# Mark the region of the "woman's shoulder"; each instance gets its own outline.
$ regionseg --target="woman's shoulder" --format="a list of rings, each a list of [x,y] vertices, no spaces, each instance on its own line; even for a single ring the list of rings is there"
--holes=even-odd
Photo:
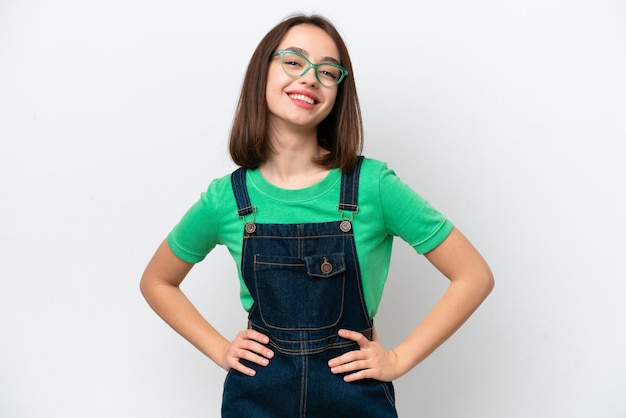
[[[234,167],[231,171],[209,180],[209,183],[207,188],[207,192],[216,193],[222,193],[228,191],[232,189],[232,177],[235,172],[242,167]]]
[[[388,179],[392,178],[396,178],[397,176],[394,170],[390,168],[387,162],[374,158],[368,157],[364,157],[363,159],[361,171],[361,177],[368,181],[384,182]]]
[[[380,175],[380,173],[388,168],[387,162],[371,157],[363,156],[363,159],[361,169],[361,173]]]
[[[234,195],[232,187],[231,176],[233,172],[232,171],[228,173],[208,180],[208,184],[200,194],[200,200],[206,208],[214,208],[211,210],[215,210],[220,207],[231,206],[231,199],[234,203]]]
[[[211,194],[218,193],[222,192],[230,186],[231,182],[230,178],[232,173],[228,173],[219,177],[215,177],[209,180],[208,185],[206,188],[206,192]]]
[[[411,188],[400,178],[395,169],[391,168],[387,162],[373,158],[365,157],[363,160],[361,174],[362,183],[375,185],[380,193],[385,192],[394,199],[398,199],[406,193],[413,192]]]

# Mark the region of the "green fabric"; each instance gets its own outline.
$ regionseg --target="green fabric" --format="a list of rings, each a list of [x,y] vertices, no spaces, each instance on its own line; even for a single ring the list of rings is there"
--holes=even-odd
[[[441,243],[452,230],[453,224],[409,187],[384,163],[373,159],[364,158],[359,185],[358,205],[359,209],[353,220],[356,247],[362,276],[363,291],[370,316],[375,317],[382,296],[390,263],[393,237],[398,236],[412,246],[421,254],[428,252]],[[193,205],[169,234],[168,243],[174,254],[183,260],[193,263],[201,262],[216,245],[226,245],[236,264],[240,280],[240,296],[244,309],[249,310],[254,302],[243,281],[240,270],[244,223],[237,215],[237,209],[229,174],[212,182],[197,202]],[[308,188],[293,190],[281,189],[267,182],[258,169],[247,171],[247,185],[251,202],[257,209],[253,216],[256,223],[301,223],[337,221],[340,215],[337,209],[340,191],[341,173],[339,169],[334,169],[320,182]]]

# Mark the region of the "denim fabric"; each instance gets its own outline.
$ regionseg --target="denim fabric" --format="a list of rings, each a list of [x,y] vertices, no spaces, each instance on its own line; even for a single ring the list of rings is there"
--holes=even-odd
[[[344,232],[341,227],[342,221],[301,224],[258,224],[244,229],[242,260],[243,278],[255,301],[249,313],[249,326],[267,335],[271,339],[267,346],[276,353],[266,368],[241,360],[245,364],[257,371],[253,378],[231,370],[225,379],[222,407],[222,418],[358,417],[397,417],[393,384],[370,379],[349,383],[343,382],[343,376],[332,374],[327,364],[330,359],[359,347],[355,342],[338,337],[338,330],[344,328],[359,331],[371,339],[373,325],[367,313],[362,291],[359,266],[354,243],[354,229]],[[358,171],[354,173],[343,174],[340,208],[357,211]],[[233,174],[233,187],[242,217],[251,212],[246,208],[253,208],[247,196],[245,172],[241,169]]]

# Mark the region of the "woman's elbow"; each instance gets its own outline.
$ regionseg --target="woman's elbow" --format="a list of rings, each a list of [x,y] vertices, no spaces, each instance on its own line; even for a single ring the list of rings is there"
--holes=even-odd
[[[144,273],[141,277],[139,283],[139,288],[140,292],[145,299],[148,300],[152,290],[154,286],[154,282],[144,271]]]
[[[486,267],[485,271],[480,275],[480,286],[485,298],[492,292],[495,286],[495,279],[493,273],[489,267]]]

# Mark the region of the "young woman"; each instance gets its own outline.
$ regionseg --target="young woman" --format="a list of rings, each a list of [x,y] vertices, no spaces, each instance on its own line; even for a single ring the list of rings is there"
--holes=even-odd
[[[227,372],[221,412],[223,417],[397,417],[392,381],[415,367],[456,331],[489,294],[493,286],[492,272],[480,254],[453,224],[406,185],[382,162],[361,156],[363,127],[348,50],[335,27],[322,16],[295,15],[282,21],[263,38],[252,57],[244,81],[230,137],[230,154],[240,169],[213,181],[158,248],[141,278],[141,289],[150,306],[174,329]],[[450,282],[448,290],[399,346],[387,350],[378,338],[373,323],[387,276],[394,235],[406,241],[427,258]],[[230,342],[206,321],[178,288],[191,268],[217,244],[226,245],[238,265],[242,304],[249,314],[249,326]]]

